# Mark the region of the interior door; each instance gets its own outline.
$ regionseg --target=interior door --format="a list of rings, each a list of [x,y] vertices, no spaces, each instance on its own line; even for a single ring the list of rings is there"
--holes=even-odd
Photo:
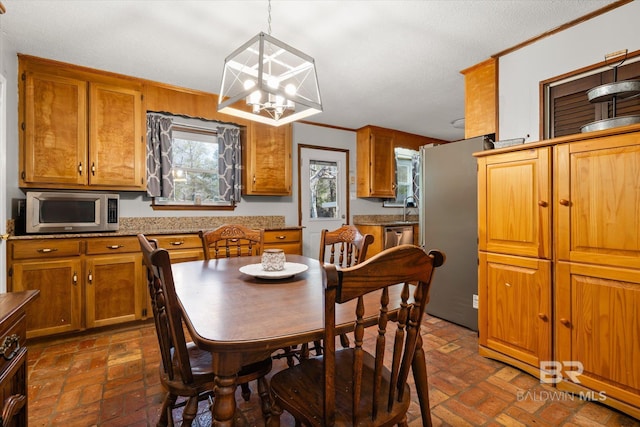
[[[322,229],[333,230],[348,222],[348,151],[306,146],[299,149],[300,223],[303,227],[303,255],[314,258],[318,257],[319,253],[320,237]]]

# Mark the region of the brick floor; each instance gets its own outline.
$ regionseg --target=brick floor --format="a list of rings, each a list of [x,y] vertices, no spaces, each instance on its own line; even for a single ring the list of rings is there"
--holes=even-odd
[[[29,351],[28,406],[30,426],[91,426],[132,427],[155,426],[164,394],[158,380],[158,366],[160,361],[153,323],[52,340],[31,340],[28,344]],[[427,358],[433,422],[435,426],[613,426],[640,427],[640,421],[598,403],[582,401],[542,384],[530,375],[496,361],[477,355],[477,334],[467,329],[427,315],[422,330]],[[238,415],[237,424],[242,427],[263,426],[255,384],[251,384],[253,391],[250,402],[244,402],[237,392]],[[420,413],[416,395],[412,392],[409,427],[421,427]],[[210,417],[203,402],[197,426],[210,425]],[[295,425],[289,415],[283,414],[282,425],[288,427]],[[535,399],[553,393],[567,400]],[[274,371],[284,366],[284,360],[274,361]],[[179,426],[180,412],[175,411],[174,418]],[[531,398],[522,398],[522,392],[530,394]]]

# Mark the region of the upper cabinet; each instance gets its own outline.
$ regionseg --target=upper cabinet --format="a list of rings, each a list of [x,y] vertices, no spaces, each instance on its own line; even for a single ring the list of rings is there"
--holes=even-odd
[[[415,150],[424,145],[435,143],[439,144],[449,142],[443,140],[370,125],[357,130],[356,158],[357,164],[357,197],[396,198],[396,169],[394,148],[405,148]]]
[[[497,133],[498,129],[498,62],[497,58],[491,58],[460,72],[465,76],[465,138],[470,138]]]
[[[20,186],[26,188],[47,188],[141,190],[145,188],[145,166],[144,116],[141,105],[142,97],[141,83],[90,72],[71,66],[24,56],[19,57],[19,97],[20,144],[19,157],[20,166],[19,179]]]
[[[394,130],[368,126],[357,131],[357,197],[368,197],[395,198],[395,186],[394,139]]]
[[[287,196],[292,195],[292,158],[291,154],[292,146],[292,125],[285,125],[277,127],[251,122],[248,126],[244,141],[243,160],[244,164],[243,173],[244,188],[243,193],[247,195],[264,195]]]

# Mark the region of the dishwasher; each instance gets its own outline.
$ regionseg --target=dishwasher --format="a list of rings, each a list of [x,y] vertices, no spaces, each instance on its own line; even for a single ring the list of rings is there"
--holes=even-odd
[[[413,230],[413,226],[385,226],[384,243],[384,249],[393,247],[404,244],[414,244]]]

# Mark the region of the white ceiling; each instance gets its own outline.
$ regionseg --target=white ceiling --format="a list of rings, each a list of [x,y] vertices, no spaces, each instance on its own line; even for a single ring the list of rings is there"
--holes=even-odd
[[[464,116],[464,78],[459,72],[495,54],[610,4],[614,0],[353,0],[273,0],[271,6],[271,35],[315,58],[324,111],[307,119],[313,122],[354,129],[371,124],[447,140],[463,139],[465,131],[451,127],[451,121]],[[268,32],[268,0],[242,1],[128,0],[2,0],[7,10],[0,20],[6,48],[19,52],[219,94],[224,57],[261,31]]]

